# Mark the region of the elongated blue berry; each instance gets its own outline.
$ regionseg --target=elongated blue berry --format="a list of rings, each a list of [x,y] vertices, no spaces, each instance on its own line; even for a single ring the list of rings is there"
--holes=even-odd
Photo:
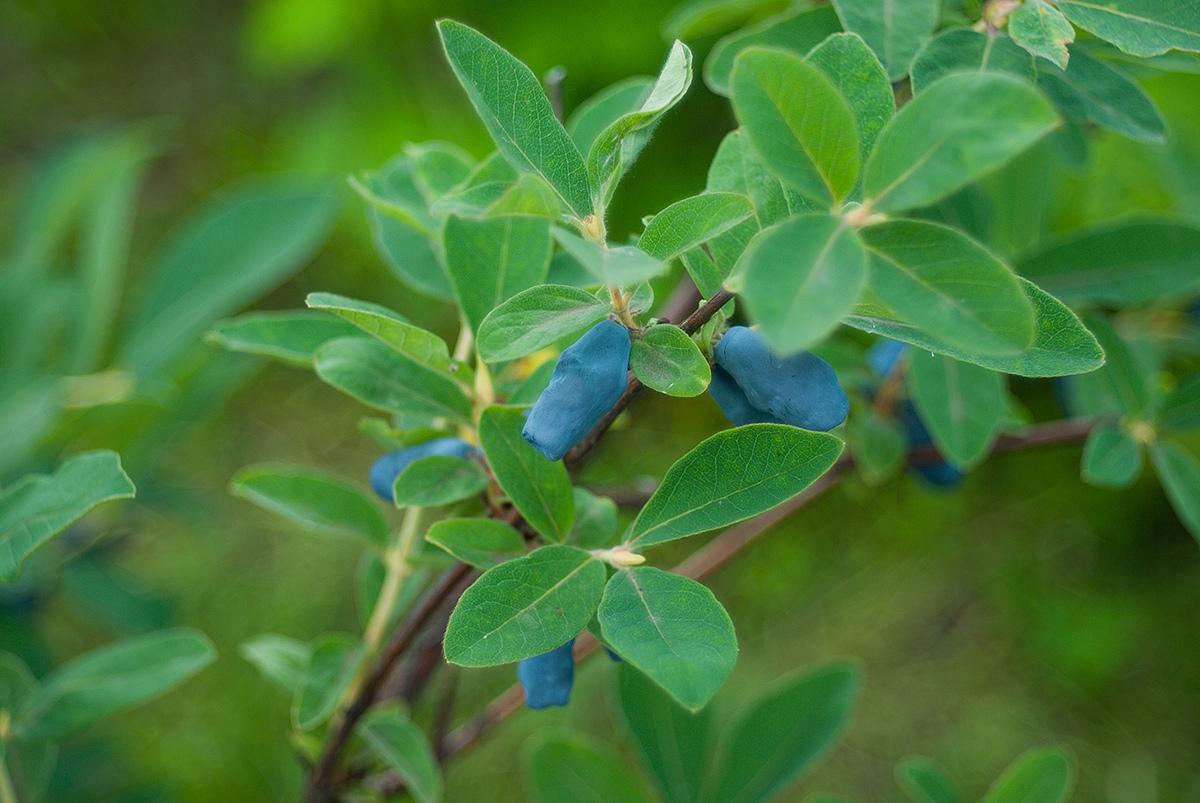
[[[827,431],[844,422],[849,412],[849,401],[830,364],[807,351],[784,358],[776,357],[762,336],[746,327],[735,326],[727,331],[715,350],[716,363],[729,373],[754,408],[771,414],[783,423],[813,431]]]
[[[534,709],[567,705],[574,680],[575,664],[572,651],[575,639],[573,638],[567,643],[549,652],[521,660],[517,667],[517,677],[525,691],[527,707]]]
[[[459,438],[451,437],[444,437],[385,454],[376,460],[371,469],[369,477],[372,488],[377,495],[386,501],[394,503],[394,483],[399,474],[413,462],[426,456],[450,456],[466,458],[477,449]]]
[[[618,400],[625,390],[631,345],[628,330],[616,321],[606,320],[596,325],[562,353],[552,373],[549,384],[530,410],[522,434],[525,440],[553,462],[559,460],[588,433]]]
[[[708,392],[729,421],[736,426],[754,423],[784,423],[772,414],[754,407],[730,374],[718,365],[713,365]]]

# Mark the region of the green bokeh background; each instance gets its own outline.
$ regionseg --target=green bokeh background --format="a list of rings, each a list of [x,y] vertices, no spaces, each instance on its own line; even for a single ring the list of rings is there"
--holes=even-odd
[[[1066,742],[1080,758],[1079,801],[1200,801],[1200,553],[1148,473],[1130,492],[1101,492],[1078,480],[1078,445],[992,459],[953,493],[934,493],[905,476],[871,490],[851,480],[786,522],[709,582],[734,619],[741,647],[738,665],[714,703],[719,719],[772,678],[835,655],[858,655],[865,669],[866,687],[848,737],[819,770],[784,798],[798,801],[818,790],[865,801],[900,800],[891,767],[913,752],[935,757],[977,798],[1010,760],[1031,745]],[[442,57],[432,20],[451,16],[485,31],[541,74],[559,63],[568,69],[562,93],[568,109],[617,79],[656,72],[667,50],[658,28],[675,0],[616,0],[602,4],[388,0],[128,0],[9,0],[0,10],[0,238],[38,161],[54,144],[92,128],[155,119],[165,131],[139,207],[130,282],[166,231],[204,196],[248,172],[297,172],[335,178],[380,166],[406,142],[448,138],[482,157],[491,147]],[[77,560],[104,562],[122,587],[62,582],[49,589],[36,609],[4,609],[0,647],[25,654],[39,673],[89,647],[164,621],[199,627],[221,650],[216,664],[167,697],[107,722],[66,744],[51,790],[55,801],[209,801],[295,799],[301,777],[287,740],[288,701],[237,654],[240,642],[266,630],[302,638],[360,627],[354,599],[355,548],[296,533],[224,490],[239,466],[270,460],[314,465],[361,482],[378,450],[356,427],[365,410],[304,373],[269,365],[222,406],[197,417],[132,503],[105,508],[90,521],[98,540]],[[1151,147],[1108,136],[1097,141],[1092,168],[1047,192],[1060,228],[1141,210],[1200,216],[1200,182],[1184,168],[1200,150],[1199,83],[1195,74],[1147,77],[1171,130],[1171,145]],[[640,218],[703,188],[707,162],[734,121],[727,105],[697,81],[618,191],[609,230],[616,238],[638,229]],[[522,800],[518,756],[522,741],[539,728],[567,726],[625,744],[609,706],[614,667],[597,659],[583,666],[570,708],[518,714],[448,769],[446,800]],[[386,303],[450,335],[451,318],[394,282],[373,250],[361,204],[347,191],[333,237],[308,268],[260,302],[259,308],[297,308],[310,291],[327,290]],[[585,479],[609,488],[660,471],[694,444],[695,434],[725,425],[710,401],[646,398],[600,449]],[[464,713],[513,681],[511,667],[460,673]],[[1014,385],[1036,413],[1049,407],[1048,383]],[[690,544],[663,549],[651,559],[666,567]],[[106,434],[90,433],[87,445],[105,445]],[[711,40],[694,42],[699,62]]]

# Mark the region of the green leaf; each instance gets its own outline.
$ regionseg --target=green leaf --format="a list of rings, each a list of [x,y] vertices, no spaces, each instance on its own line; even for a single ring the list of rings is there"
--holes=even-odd
[[[986,33],[965,28],[955,28],[941,33],[925,45],[918,54],[911,67],[911,81],[914,94],[919,94],[936,81],[953,72],[1002,72],[1033,82],[1036,77],[1034,57],[1008,37],[993,37]]]
[[[1106,317],[1096,314],[1090,314],[1083,319],[1104,350],[1106,362],[1097,375],[1103,386],[1120,407],[1120,411],[1132,418],[1140,416],[1148,407],[1155,392],[1153,370],[1121,336]]]
[[[449,370],[450,358],[447,345],[441,338],[411,323],[399,314],[381,305],[329,293],[318,292],[309,294],[306,298],[306,305],[311,308],[327,310],[341,317],[400,352],[421,363],[440,370]]]
[[[754,204],[744,195],[723,193],[707,193],[687,198],[672,204],[652,218],[637,242],[637,247],[661,262],[667,262],[680,256],[685,252],[727,231],[754,213]]]
[[[641,337],[633,341],[630,359],[630,366],[639,380],[650,389],[672,396],[687,397],[699,395],[706,390],[711,377],[709,364],[693,340],[675,325],[663,324],[649,327]]]
[[[297,467],[267,464],[243,468],[231,479],[230,492],[265,509],[278,514],[311,532],[324,535],[356,538],[381,546],[387,539],[388,526],[375,503],[355,487],[334,478]]]
[[[599,134],[621,117],[638,109],[656,80],[646,76],[635,76],[620,81],[608,87],[582,103],[569,115],[565,123],[565,128],[581,154],[588,153]]]
[[[864,173],[864,191],[876,211],[896,211],[929,205],[1006,163],[1056,127],[1060,123],[1052,107],[1034,87],[1019,79],[1003,73],[954,73],[934,82],[901,109],[880,134]]]
[[[859,138],[861,162],[865,162],[879,133],[895,113],[895,97],[885,70],[876,55],[856,33],[832,34],[807,55],[806,61],[822,70],[844,97],[853,113]]]
[[[470,186],[441,198],[429,208],[433,214],[450,214],[476,219],[517,216],[561,220],[561,208],[556,194],[544,181],[536,176],[525,174],[512,181],[496,181]]]
[[[375,708],[356,725],[356,732],[386,766],[404,781],[407,792],[420,803],[436,803],[442,798],[443,784],[441,769],[429,740],[421,729],[395,707]]]
[[[215,324],[208,332],[206,339],[228,350],[270,357],[298,367],[311,366],[314,352],[327,341],[354,334],[357,330],[351,324],[323,314],[300,311],[250,313]]]
[[[475,160],[465,149],[453,143],[441,141],[428,141],[420,143],[405,143],[403,151],[412,161],[414,183],[428,205],[460,185],[467,180],[475,165]]]
[[[877,55],[886,70],[888,79],[893,82],[899,81],[906,76],[918,50],[931,35],[938,21],[939,0],[834,0],[833,4],[845,30],[858,34]]]
[[[980,803],[1059,803],[1067,799],[1075,783],[1075,763],[1064,748],[1053,747],[1049,748],[1038,748],[1028,751],[1014,761],[991,787]]]
[[[782,48],[798,55],[804,55],[827,37],[841,30],[837,16],[831,6],[802,7],[774,16],[735,32],[723,38],[714,45],[705,62],[703,70],[704,81],[713,92],[727,97],[730,93],[730,79],[736,57],[748,47]]]
[[[611,309],[611,303],[599,301],[593,294],[577,288],[553,284],[534,287],[520,293],[503,303],[486,316],[479,326],[477,347],[480,355],[487,363],[516,359],[551,345],[560,339],[576,334],[606,318]]]
[[[617,183],[633,163],[650,138],[654,129],[667,111],[677,104],[689,88],[692,78],[692,54],[686,45],[676,39],[658,78],[637,110],[621,116],[600,133],[591,145],[587,158],[587,171],[592,190],[593,207],[600,210],[605,209]]]
[[[614,545],[618,526],[618,513],[616,503],[610,498],[597,496],[586,489],[576,486],[573,490],[575,505],[575,518],[570,541],[585,549],[606,548]]]
[[[490,467],[500,487],[532,527],[548,539],[562,542],[572,529],[574,506],[569,477],[561,461],[549,461],[524,440],[521,434],[525,421],[524,416],[516,409],[494,406],[483,411],[479,423],[480,442]]]
[[[1013,355],[1029,347],[1034,335],[1034,311],[1018,280],[1011,270],[982,246],[955,229],[924,221],[895,220],[861,230],[860,235],[870,254],[868,283],[880,300],[907,321],[919,321],[922,327],[937,334],[950,344],[978,354]]]
[[[861,672],[854,664],[838,662],[815,669],[806,670],[773,685],[740,710],[721,753],[724,766],[718,766],[718,781],[711,803],[758,803],[772,798],[810,769],[832,748],[848,725],[861,682]]]
[[[911,353],[908,369],[908,386],[914,403],[934,442],[950,463],[961,468],[969,468],[985,458],[999,428],[1005,410],[1006,400],[1004,383],[1000,374],[977,365],[917,349]]]
[[[819,212],[791,218],[762,231],[751,241],[734,273],[742,281],[738,291],[752,319],[779,354],[791,354],[811,346],[830,333],[852,309],[859,296],[866,277],[866,254],[856,232],[839,218]]]
[[[1200,542],[1200,461],[1182,446],[1174,441],[1158,439],[1150,444],[1150,455],[1160,481],[1179,519],[1193,536]]]
[[[525,557],[503,563],[487,571],[463,594],[449,620],[444,645],[447,661],[465,666],[487,666],[508,663],[541,654],[564,644],[586,627],[604,590],[605,566],[583,550],[563,545],[550,545],[539,549]]]
[[[753,424],[720,432],[708,438],[682,457],[668,470],[659,487],[648,501],[633,524],[629,539],[630,548],[637,549],[729,525],[766,511],[798,494],[832,466],[843,448],[843,443],[833,436],[779,424]]]
[[[520,171],[533,173],[547,182],[574,216],[581,220],[592,213],[588,175],[582,156],[557,118],[535,75],[519,60],[475,30],[454,21],[441,20],[438,28],[448,60],[501,153]]]
[[[752,15],[777,11],[789,4],[783,0],[687,0],[671,9],[661,27],[664,37],[685,39],[730,30],[742,24]]]
[[[1117,307],[1149,304],[1159,299],[1193,295],[1200,286],[1200,267],[1194,257],[1200,250],[1200,228],[1163,220],[1125,220],[1086,227],[1057,238],[1019,264],[1018,272],[1036,281],[1050,292],[1070,303],[1086,302]]]
[[[1084,446],[1082,461],[1082,477],[1088,484],[1116,489],[1129,488],[1140,476],[1143,465],[1143,446],[1124,429],[1111,426],[1098,426],[1090,432]]]
[[[1032,54],[1046,59],[1064,69],[1068,67],[1068,53],[1067,44],[1075,40],[1075,32],[1073,26],[1059,11],[1042,0],[1027,0],[1009,16],[1007,31],[1014,41]]]
[[[914,755],[897,764],[895,773],[897,782],[913,803],[962,803],[963,799],[962,794],[942,767],[930,759]]]
[[[135,496],[134,485],[122,469],[119,456],[113,451],[100,450],[76,455],[62,462],[52,475],[29,475],[0,490],[0,580],[11,582],[17,578],[21,563],[34,549],[103,502]]]
[[[366,653],[356,639],[347,634],[333,633],[318,638],[311,644],[311,658],[306,668],[302,682],[293,701],[292,714],[293,725],[301,730],[311,730],[327,720],[334,712],[343,693],[360,669],[366,657]]]
[[[552,233],[562,248],[582,264],[585,269],[596,279],[596,283],[614,286],[628,286],[654,277],[666,271],[668,266],[637,247],[631,246],[605,247],[577,236],[560,228],[555,228]]]
[[[436,522],[425,535],[426,541],[435,544],[457,559],[484,571],[506,561],[523,556],[526,550],[524,538],[512,527],[500,521],[484,518],[452,518]]]
[[[686,708],[694,711],[704,706],[722,684],[735,663],[738,649],[732,624],[725,610],[706,587],[693,580],[650,567],[619,570],[606,585],[597,613],[604,640],[626,661],[644,673]]]
[[[444,249],[448,271],[457,293],[461,309],[473,333],[492,309],[516,294],[545,281],[551,254],[550,226],[548,220],[525,217],[503,217],[480,220],[473,220],[451,216],[446,222],[444,233]]]
[[[893,311],[878,303],[862,303],[843,322],[859,329],[910,343],[923,350],[932,351],[989,368],[995,371],[1029,377],[1045,377],[1084,373],[1095,370],[1104,363],[1104,354],[1095,338],[1083,325],[1071,310],[1030,282],[1020,279],[1022,286],[1033,307],[1035,315],[1035,334],[1033,344],[1023,352],[1011,357],[978,355],[950,346],[935,334],[925,331],[917,325],[901,322]]]
[[[900,469],[909,450],[909,443],[903,430],[894,420],[882,418],[869,408],[860,414],[851,416],[848,421],[846,435],[848,445],[855,460],[855,464],[867,485],[874,486],[886,480]]]
[[[533,799],[546,803],[653,803],[653,799],[640,779],[631,774],[626,759],[614,753],[607,745],[575,733],[542,731],[527,743],[523,758],[526,786],[534,792]]]
[[[820,69],[806,62],[798,55],[783,51],[752,48],[741,53],[736,60],[731,79],[732,101],[736,115],[751,143],[768,168],[800,193],[824,204],[837,206],[855,186],[860,164],[860,153],[855,118],[846,100]]]
[[[256,667],[263,676],[293,696],[297,693],[304,679],[307,667],[311,660],[312,650],[311,645],[297,639],[273,633],[263,633],[242,643],[238,651],[244,659]]]
[[[370,406],[392,413],[422,417],[445,417],[466,423],[473,419],[470,402],[456,381],[447,375],[427,367],[376,339],[359,337],[348,337],[328,342],[315,353],[314,365],[317,375],[328,384]]]
[[[1147,57],[1161,54],[1170,49],[1175,49],[1200,52],[1200,8],[1191,3],[1165,4],[1159,0],[1058,0],[1057,5],[1064,15],[1078,26],[1116,45],[1122,50],[1134,56]]]
[[[442,455],[433,455],[414,460],[394,480],[394,498],[397,506],[435,506],[449,504],[478,494],[486,488],[490,480],[475,462],[452,456]]]
[[[328,187],[315,188],[259,181],[222,192],[220,201],[211,201],[189,219],[150,268],[144,280],[147,286],[117,347],[116,364],[142,374],[164,370],[202,335],[214,320],[239,310],[300,268],[315,252],[324,238],[339,204]]]
[[[214,647],[206,635],[189,628],[171,628],[128,639],[93,650],[66,663],[44,678],[42,685],[27,698],[15,721],[15,731],[20,738],[32,741],[44,739],[61,740],[107,717],[135,706],[174,688],[211,663],[217,657]]]
[[[1164,430],[1188,430],[1200,427],[1200,371],[1192,373],[1181,379],[1161,405],[1157,417],[1158,426]]]
[[[618,690],[621,712],[639,753],[661,788],[667,803],[695,803],[699,798],[700,788],[708,769],[709,753],[709,717],[706,711],[692,712],[683,707],[642,673],[623,663],[618,669]]]
[[[1067,119],[1092,123],[1140,142],[1159,143],[1165,140],[1165,124],[1149,95],[1123,71],[1078,51],[1065,70],[1050,64],[1039,64],[1038,84],[1043,88]]]

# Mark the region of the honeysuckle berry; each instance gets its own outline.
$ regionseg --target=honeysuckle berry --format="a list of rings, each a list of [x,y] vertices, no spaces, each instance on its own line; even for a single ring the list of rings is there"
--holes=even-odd
[[[737,426],[755,423],[782,423],[776,416],[754,407],[730,374],[717,364],[711,367],[711,379],[708,389],[709,394],[730,422]]]
[[[371,468],[369,476],[371,487],[378,496],[387,502],[394,503],[394,483],[400,473],[412,463],[421,458],[431,456],[451,456],[465,458],[478,450],[470,444],[456,437],[446,437],[428,441],[403,449],[390,452],[377,459]]]
[[[731,376],[752,407],[773,416],[782,423],[813,431],[828,431],[844,422],[849,412],[849,400],[830,364],[807,351],[782,358],[775,355],[760,334],[746,327],[734,326],[727,331],[714,351],[717,364]]]
[[[559,460],[584,437],[620,398],[626,387],[631,344],[628,329],[613,320],[606,320],[596,325],[562,353],[553,371],[548,385],[529,412],[522,434],[524,439],[551,461]]]
[[[564,706],[568,704],[575,673],[575,664],[573,654],[574,637],[567,642],[554,650],[519,661],[517,667],[517,677],[525,691],[527,707],[534,709],[541,709],[553,706]]]

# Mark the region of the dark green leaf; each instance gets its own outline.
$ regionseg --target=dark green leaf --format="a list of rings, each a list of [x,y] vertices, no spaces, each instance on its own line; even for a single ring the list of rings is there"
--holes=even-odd
[[[1084,447],[1082,462],[1082,477],[1088,484],[1117,489],[1129,488],[1140,476],[1143,465],[1143,446],[1127,431],[1119,427],[1101,426],[1090,431]]]
[[[541,285],[520,293],[497,307],[485,317],[479,328],[477,345],[480,356],[489,363],[515,359],[551,345],[560,339],[580,332],[605,319],[611,308],[611,303],[599,301],[595,296],[581,289],[559,285]]]
[[[907,75],[915,55],[925,40],[930,37],[938,20],[939,0],[834,0],[833,4],[845,30],[858,34],[877,55],[886,70],[890,81],[899,81]]]
[[[859,139],[861,163],[865,163],[881,130],[895,113],[895,97],[885,71],[876,55],[856,33],[833,34],[807,54],[807,61],[822,70],[846,99],[854,116]]]
[[[550,226],[548,220],[526,217],[503,217],[475,220],[451,216],[446,222],[444,233],[444,249],[448,271],[455,287],[464,316],[474,333],[487,314],[500,304],[518,293],[543,282],[547,273],[551,252]]]
[[[839,662],[803,672],[775,684],[741,709],[722,752],[724,766],[719,768],[716,790],[710,799],[715,803],[758,803],[769,800],[810,769],[832,748],[848,724],[861,682],[861,671],[853,664]]]
[[[395,707],[374,709],[356,725],[356,731],[387,767],[404,781],[408,793],[420,803],[436,803],[442,798],[443,786],[441,770],[433,749],[423,731]]]
[[[1194,257],[1200,250],[1200,228],[1163,220],[1127,220],[1086,227],[1058,238],[1019,264],[1016,270],[1068,302],[1088,302],[1116,307],[1147,304],[1164,297],[1177,297],[1192,294],[1200,287],[1200,267]]]
[[[856,232],[839,218],[827,214],[811,213],[791,218],[762,231],[750,243],[736,269],[732,287],[740,279],[739,293],[752,319],[779,353],[790,354],[810,347],[831,332],[852,309],[857,300],[866,277],[866,254]]]
[[[450,365],[449,351],[444,341],[434,334],[412,324],[397,313],[381,305],[329,293],[320,292],[308,294],[305,304],[311,308],[327,310],[345,319],[359,328],[420,363],[442,370],[447,370]]]
[[[831,6],[802,7],[774,16],[730,34],[715,44],[705,62],[703,72],[704,81],[713,92],[728,96],[730,92],[730,78],[736,57],[745,49],[751,47],[781,48],[802,56],[830,35],[841,31],[837,16]]]
[[[894,312],[877,303],[862,303],[844,322],[859,329],[910,343],[921,349],[936,352],[1002,372],[1021,376],[1042,377],[1084,373],[1095,370],[1104,363],[1104,354],[1095,338],[1082,324],[1073,311],[1023,278],[1021,283],[1035,310],[1035,335],[1033,344],[1020,354],[1010,357],[976,355],[950,346],[933,333],[928,332],[916,325],[901,322]]]
[[[493,519],[481,518],[456,518],[441,520],[430,527],[425,537],[427,541],[440,547],[454,557],[479,569],[485,570],[525,554],[525,542],[520,533],[507,524]]]
[[[432,506],[445,505],[476,495],[486,488],[489,481],[487,477],[475,462],[447,455],[435,455],[417,459],[406,467],[394,480],[394,498],[397,506]]]
[[[1076,772],[1074,761],[1063,747],[1031,749],[1014,761],[988,791],[981,803],[1059,803],[1067,799],[1074,785]]]
[[[833,436],[779,424],[753,424],[720,432],[705,440],[677,461],[667,472],[662,482],[635,520],[629,538],[631,548],[637,549],[736,523],[770,509],[798,494],[830,468],[843,448],[842,442]]]
[[[357,488],[334,478],[301,468],[278,465],[262,465],[243,468],[231,479],[230,492],[282,516],[311,532],[326,535],[357,538],[379,546],[386,542],[388,527],[376,504]]]
[[[262,675],[293,696],[297,693],[304,679],[312,654],[311,645],[297,639],[273,633],[264,633],[243,642],[239,649],[241,656],[256,667]]]
[[[1124,72],[1083,52],[1076,52],[1065,70],[1051,64],[1039,64],[1038,83],[1052,99],[1065,117],[1082,122],[1089,122],[1138,141],[1154,143],[1162,142],[1165,137],[1165,124],[1149,95]]]
[[[201,633],[189,628],[173,628],[135,637],[90,651],[61,666],[44,679],[41,687],[28,697],[14,723],[17,735],[26,740],[63,739],[107,717],[158,696],[182,683],[212,662],[217,655],[211,641]]]
[[[1030,346],[1034,333],[1033,309],[1013,271],[982,246],[956,230],[933,223],[911,220],[895,220],[861,230],[860,236],[870,253],[868,284],[880,300],[906,320],[915,321],[950,344],[977,354],[1013,355]]]
[[[473,419],[470,402],[457,382],[448,376],[417,362],[374,338],[349,337],[328,342],[315,353],[314,366],[317,374],[323,381],[368,405],[389,412],[420,417],[446,417],[466,423]]]
[[[918,756],[914,756],[906,759],[897,764],[895,774],[898,783],[913,803],[962,803],[964,797],[942,767],[930,759]]]
[[[347,634],[336,633],[319,637],[311,644],[311,657],[305,670],[303,680],[293,701],[292,717],[293,725],[301,730],[310,730],[325,722],[333,713],[343,693],[358,672],[365,657],[365,652],[357,640]]]
[[[1200,52],[1200,7],[1190,3],[1165,4],[1159,0],[1058,0],[1059,9],[1075,24],[1114,44],[1131,55],[1145,57],[1159,55],[1170,49]]]
[[[565,207],[580,220],[592,213],[587,171],[581,154],[555,116],[536,76],[520,61],[478,32],[457,22],[441,20],[438,27],[448,60],[500,151],[519,170],[539,175],[556,191]]]
[[[800,55],[778,50],[751,48],[738,55],[731,78],[732,101],[736,115],[751,143],[767,167],[798,192],[823,204],[837,206],[851,191],[858,177],[860,152],[854,116],[846,100],[820,69],[804,61]]]
[[[574,733],[542,732],[529,742],[524,753],[525,784],[534,792],[533,798],[545,803],[652,803],[653,799],[641,781],[630,772],[627,761],[613,752],[608,746]]]
[[[607,584],[597,614],[604,640],[626,661],[644,673],[688,709],[696,710],[704,706],[721,685],[735,663],[738,649],[732,624],[725,610],[706,587],[693,580],[650,567],[619,570]]]
[[[444,645],[447,661],[465,666],[486,666],[509,663],[546,652],[562,645],[586,627],[604,590],[605,566],[583,550],[561,545],[551,545],[539,549],[523,558],[509,561],[486,571],[462,596],[449,620]]]
[[[713,192],[687,198],[670,205],[651,220],[638,240],[637,247],[661,262],[667,262],[680,256],[685,252],[727,231],[754,213],[754,204],[745,196],[733,193]]]
[[[1042,0],[1029,0],[1016,9],[1009,17],[1007,31],[1014,41],[1035,56],[1040,56],[1056,64],[1059,68],[1066,69],[1068,65],[1068,55],[1067,44],[1075,40],[1075,32],[1073,26],[1057,9]]]
[[[1175,441],[1159,439],[1150,444],[1150,455],[1160,481],[1179,519],[1193,536],[1200,542],[1200,460]]]
[[[650,389],[672,396],[683,397],[695,396],[704,392],[711,378],[709,364],[692,339],[676,326],[663,324],[649,327],[641,337],[633,341],[630,359],[630,366],[639,380]]]
[[[1006,403],[1004,381],[1000,374],[977,365],[917,349],[910,356],[907,379],[912,399],[934,442],[950,463],[967,469],[985,458],[1000,426]]]
[[[17,578],[21,563],[38,546],[101,503],[117,499],[134,497],[134,485],[121,467],[119,456],[115,452],[99,450],[76,455],[67,459],[50,475],[29,475],[0,490],[0,580],[11,581]]]
[[[550,540],[561,542],[570,533],[574,515],[574,508],[570,482],[566,470],[560,461],[549,461],[524,440],[521,434],[525,421],[524,416],[516,409],[494,406],[483,411],[479,423],[480,442],[497,483],[533,528]]]
[[[963,28],[955,28],[941,33],[925,45],[918,54],[911,68],[911,80],[914,94],[919,94],[938,79],[956,71],[989,72],[1002,72],[1030,81],[1036,80],[1036,73],[1033,56],[1006,36],[993,37],[984,32]]]
[[[683,707],[639,671],[624,663],[617,671],[621,712],[642,758],[661,788],[668,803],[694,803],[699,799],[700,789],[708,768],[709,754],[709,718],[707,712],[693,712]]]
[[[357,330],[349,323],[327,315],[301,311],[251,313],[218,323],[208,332],[207,339],[229,350],[270,357],[295,366],[311,366],[314,352],[327,341],[354,334]]]
[[[880,134],[864,172],[864,192],[876,211],[895,211],[928,205],[1003,165],[1060,124],[1054,110],[1040,93],[1027,82],[1003,73],[953,73],[931,84],[898,112]]]

